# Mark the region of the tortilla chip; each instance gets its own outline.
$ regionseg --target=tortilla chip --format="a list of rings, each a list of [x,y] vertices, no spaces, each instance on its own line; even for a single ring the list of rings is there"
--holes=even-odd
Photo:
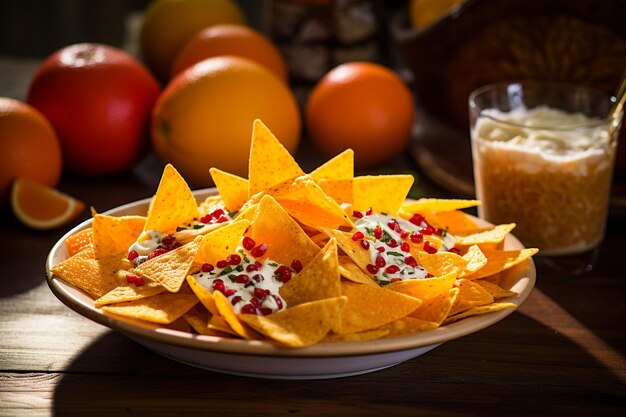
[[[422,300],[383,288],[354,283],[349,281],[342,281],[341,285],[342,295],[347,296],[348,301],[341,314],[341,319],[337,326],[333,327],[333,331],[339,334],[354,333],[375,328],[406,316],[421,306]]]
[[[115,253],[124,252],[128,252],[129,247],[134,243],[142,231],[146,222],[146,218],[142,216],[125,216],[119,217],[97,214],[93,218],[92,223],[94,252],[96,259]]]
[[[490,293],[478,284],[466,279],[461,279],[456,282],[455,286],[459,289],[459,293],[448,315],[453,315],[477,306],[487,305],[493,302],[494,300]]]
[[[228,211],[238,211],[249,198],[249,183],[247,179],[228,173],[217,168],[210,168],[210,173],[215,184],[224,203],[224,205]]]
[[[435,276],[442,276],[451,273],[455,273],[458,277],[466,269],[467,261],[461,256],[451,252],[437,252],[433,254],[429,254],[425,252],[418,252],[416,256],[418,263],[429,273]]]
[[[251,196],[259,192],[267,189],[288,179],[298,177],[305,174],[292,156],[261,120],[254,120],[249,161],[249,190],[248,195]]]
[[[433,323],[440,325],[448,315],[459,293],[459,288],[454,288],[445,293],[441,294],[435,297],[425,300],[423,304],[416,310],[411,313],[410,317]]]
[[[165,291],[165,288],[156,282],[148,282],[141,286],[138,286],[133,283],[125,283],[115,288],[95,301],[95,307],[101,307],[104,305],[137,300],[153,296],[161,293]]]
[[[402,210],[411,213],[421,213],[430,211],[435,212],[450,212],[480,205],[480,201],[476,200],[450,199],[423,198],[413,201],[408,201],[402,204]]]
[[[515,223],[505,224],[499,225],[470,234],[466,235],[455,235],[455,246],[464,246],[490,244],[497,244],[503,241],[508,234],[515,228]]]
[[[371,263],[371,256],[369,250],[363,248],[358,241],[353,241],[352,236],[353,232],[345,232],[338,230],[323,228],[320,230],[328,236],[335,239],[339,248],[349,256],[352,261],[364,271],[367,271],[367,265]]]
[[[209,320],[207,327],[210,330],[230,335],[230,336],[239,337],[239,336],[230,326],[223,317],[216,315],[212,315]]]
[[[463,256],[467,263],[463,272],[460,277],[464,277],[472,274],[479,270],[487,264],[488,260],[487,258],[478,245],[471,245]]]
[[[212,295],[215,302],[215,305],[221,317],[226,321],[231,329],[239,336],[247,340],[257,340],[261,338],[255,331],[250,328],[238,317],[243,315],[237,315],[227,297],[219,291],[215,291]]]
[[[323,179],[330,180],[341,180],[352,179],[354,175],[354,153],[352,149],[347,149],[326,162],[310,173],[309,175],[313,180],[318,181]]]
[[[450,233],[455,234],[466,234],[478,228],[478,225],[473,221],[472,221],[468,215],[461,211],[449,211],[445,212],[426,212],[424,213],[428,220],[429,224],[436,228],[446,230]]]
[[[196,305],[181,317],[193,328],[193,330],[197,333],[201,335],[223,337],[228,334],[221,332],[213,330],[208,328],[209,314],[205,309],[200,308]]]
[[[314,243],[302,229],[272,197],[264,196],[259,204],[257,217],[251,225],[247,233],[258,245],[264,243],[268,245],[266,257],[282,264],[289,265],[295,259],[299,260],[303,265],[307,265],[320,250],[318,246]]]
[[[341,296],[340,278],[338,265],[336,240],[331,239],[328,243],[306,266],[302,271],[298,273],[290,280],[279,288],[279,294],[285,301],[288,308],[308,302],[329,298],[337,297]]]
[[[347,203],[351,204],[353,200],[353,181],[350,179],[334,180],[330,180],[322,179],[318,180],[318,184],[325,194],[333,198],[336,202],[340,204]]]
[[[84,250],[60,263],[51,269],[52,273],[68,283],[82,290],[95,299],[102,297],[110,291],[117,287],[125,281],[119,276],[119,272],[128,270],[132,268],[132,263],[128,261],[126,252],[122,252],[105,256],[96,261],[93,247],[89,247]]]
[[[436,323],[426,321],[407,316],[399,319],[380,327],[379,330],[386,330],[387,334],[386,337],[395,337],[437,328],[439,325]]]
[[[324,338],[331,328],[335,326],[346,303],[346,297],[335,297],[301,304],[267,316],[244,314],[237,315],[240,319],[264,335],[289,347],[305,347],[316,343]]]
[[[343,255],[338,257],[339,263],[339,269],[340,275],[344,278],[356,283],[374,286],[380,286],[369,274],[365,272],[348,256]]]
[[[516,304],[505,302],[501,302],[499,303],[495,303],[488,305],[471,308],[471,309],[455,315],[446,318],[443,323],[445,325],[450,324],[457,321],[467,317],[485,314],[502,310],[509,308],[513,308],[517,307]]]
[[[101,310],[127,317],[158,323],[166,324],[171,323],[180,317],[193,307],[199,301],[193,294],[175,294],[165,293],[144,299],[103,306]]]
[[[478,284],[488,292],[489,292],[495,301],[508,298],[518,295],[517,292],[505,289],[496,284],[483,279],[474,281],[474,282]]]
[[[150,204],[144,230],[153,230],[165,233],[172,233],[176,231],[176,227],[189,222],[200,217],[196,200],[186,182],[171,164],[165,166],[157,191]]]
[[[203,286],[192,276],[188,275],[186,279],[190,287],[201,303],[211,314],[216,315],[220,314],[216,306],[215,301],[211,292]]]
[[[451,272],[442,276],[429,278],[405,280],[391,283],[384,288],[395,291],[420,299],[424,301],[443,295],[447,295],[450,289],[452,289],[455,283],[457,274],[455,272]]]
[[[508,251],[503,251],[495,249],[485,253],[488,259],[488,263],[482,268],[476,272],[465,277],[465,278],[474,280],[484,278],[510,268],[526,260],[539,251],[535,248],[527,248],[527,249]]]
[[[237,220],[204,236],[201,241],[193,263],[199,264],[208,263],[215,265],[217,261],[225,259],[229,255],[235,253],[244,233],[250,224],[247,220]]]
[[[405,199],[415,179],[412,175],[381,175],[377,176],[367,176],[355,177],[353,181],[353,209],[364,211],[371,207],[376,213],[380,213],[384,212],[394,214],[398,211],[402,203]]]
[[[178,292],[190,270],[199,247],[202,238],[198,237],[193,241],[182,246],[146,261],[135,268],[131,272],[141,275],[151,281],[157,282],[170,292],[174,293]]]

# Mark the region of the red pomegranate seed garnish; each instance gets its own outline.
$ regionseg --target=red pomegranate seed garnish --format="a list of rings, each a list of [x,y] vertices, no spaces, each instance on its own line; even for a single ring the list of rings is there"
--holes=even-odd
[[[182,243],[177,241],[171,246],[172,251],[174,249],[176,249],[182,246]]]
[[[260,308],[259,310],[262,315],[268,315],[272,313],[272,310],[269,308]]]
[[[248,273],[256,271],[260,270],[256,264],[248,264],[245,269]]]
[[[416,259],[412,256],[410,255],[405,258],[405,264],[413,268],[417,268],[418,265]]]
[[[155,250],[155,252],[153,252],[147,255],[147,260],[150,260],[157,256],[158,256],[158,255]]]
[[[408,242],[403,242],[400,247],[402,252],[410,252],[410,246]]]
[[[424,244],[424,251],[425,251],[430,254],[433,254],[437,252],[438,251],[436,247],[431,244],[431,242],[427,241],[425,241]]]
[[[352,236],[352,240],[355,241],[357,241],[362,239],[364,238],[364,234],[360,231],[356,231]]]
[[[259,283],[263,281],[264,279],[263,275],[259,274],[255,274],[252,278],[255,282]]]
[[[426,273],[424,277],[426,278],[430,278],[434,276],[433,275],[429,273]]]
[[[390,281],[390,283],[394,283],[397,282],[402,281],[402,279],[397,277],[396,278],[392,278]]]
[[[132,262],[135,259],[139,256],[138,252],[134,250],[131,250],[128,254],[127,256],[128,260]]]
[[[241,313],[244,314],[256,314],[257,312],[256,308],[251,304],[245,304],[241,309]]]
[[[234,305],[238,303],[238,302],[242,300],[242,297],[240,296],[234,296],[231,300],[231,304]]]
[[[205,215],[200,218],[200,222],[207,224],[211,222],[211,217],[208,213],[207,215]]]
[[[414,214],[409,221],[413,224],[420,226],[423,220],[424,220],[424,216],[420,214]]]
[[[222,269],[227,267],[229,264],[227,260],[218,260],[216,264],[217,267]]]
[[[406,230],[401,230],[400,232],[400,236],[402,239],[406,239],[410,234],[410,232]]]
[[[243,246],[246,250],[250,251],[251,250],[255,247],[256,243],[255,243],[254,239],[251,238],[247,236],[246,235],[243,239]]]
[[[376,266],[372,264],[368,264],[366,267],[367,270],[372,274],[377,274],[379,270],[380,269]]]
[[[283,303],[280,297],[276,296],[277,295],[272,295],[273,298],[277,305],[279,310],[283,308]]]
[[[267,297],[270,293],[270,291],[258,287],[254,289],[254,296],[259,299],[261,300]]]
[[[391,274],[399,272],[400,270],[399,266],[395,265],[389,265],[385,270],[385,272]]]
[[[220,280],[215,280],[213,284],[213,288],[215,291],[224,292],[225,288],[224,282]]]
[[[385,265],[386,267],[386,262],[384,258],[381,256],[377,256],[375,262],[376,267],[381,268],[383,268]]]
[[[130,283],[135,283],[138,278],[138,277],[134,275],[128,274],[126,277],[127,282]]]
[[[214,266],[213,265],[208,263],[203,263],[201,267],[201,271],[205,273],[208,273],[214,270]]]
[[[384,247],[380,246],[382,247],[378,247],[376,248],[377,252],[381,253],[385,252],[385,251]]]
[[[395,240],[393,239],[389,239],[386,244],[391,248],[394,248],[398,246],[398,242]]]
[[[423,235],[415,233],[410,236],[411,243],[412,242],[417,244],[423,242]]]
[[[222,215],[223,216],[221,216],[217,219],[217,223],[221,223],[226,222],[229,220],[227,217]]]
[[[222,292],[226,297],[228,297],[235,294],[237,290],[229,288],[225,288]]]
[[[369,207],[366,212],[365,214],[368,215],[368,216],[373,214],[373,208],[371,207]]]
[[[421,229],[419,232],[424,235],[430,235],[434,234],[435,230],[432,226],[428,226],[426,227]]]
[[[218,208],[210,213],[210,216],[216,218],[217,218],[223,215],[224,214],[224,210]]]
[[[360,241],[360,244],[362,248],[368,250],[370,246],[370,242],[364,239]]]
[[[267,250],[267,245],[266,243],[262,243],[251,250],[251,255],[256,258],[264,256]]]
[[[251,303],[254,307],[259,308],[261,306],[261,302],[256,298],[252,298],[250,301],[250,305]]]
[[[352,216],[356,218],[362,218],[364,214],[359,211],[354,210],[352,213]]]
[[[176,240],[174,236],[170,234],[162,238],[161,243],[166,246],[171,246],[175,241]]]
[[[460,250],[457,248],[453,247],[448,250],[449,252],[454,253],[458,255],[460,255]]]
[[[276,272],[280,274],[280,278],[279,280],[284,283],[288,282],[291,278],[292,274],[291,270],[286,266],[282,265],[277,268]]]
[[[241,274],[236,277],[235,282],[241,284],[247,284],[250,280],[250,279],[247,275],[243,274]]]
[[[143,286],[145,283],[143,279],[144,278],[138,277],[137,278],[135,281],[135,285],[138,286]]]
[[[398,223],[394,218],[387,223],[387,225],[390,229],[395,230],[398,225]]]
[[[303,267],[302,262],[297,259],[294,259],[291,264],[291,267],[294,271],[299,272],[303,269]]]
[[[373,230],[374,235],[376,239],[380,239],[382,236],[383,232],[381,227],[380,226],[376,226]]]
[[[441,229],[435,229],[434,232],[435,235],[442,237],[443,235],[443,230]]]
[[[229,265],[236,266],[240,264],[242,259],[238,254],[232,254],[227,256],[226,261]]]

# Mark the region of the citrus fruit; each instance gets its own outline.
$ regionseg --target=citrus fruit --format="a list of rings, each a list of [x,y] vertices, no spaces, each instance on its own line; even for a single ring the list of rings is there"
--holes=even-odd
[[[421,29],[429,25],[434,22],[442,16],[450,12],[455,8],[461,5],[464,0],[411,0],[409,7],[409,14],[412,27],[416,29]]]
[[[362,62],[352,62],[335,67],[316,84],[309,97],[306,108],[306,118],[308,133],[317,147],[327,156],[333,156],[348,148],[352,148],[355,153],[355,164],[362,169],[386,162],[404,149],[410,136],[414,117],[414,104],[410,90],[396,73],[378,64]]]
[[[301,122],[299,111],[295,98],[284,82],[263,66],[245,58],[222,56],[204,60],[186,69],[171,81],[159,98],[153,111],[152,130],[152,140],[157,154],[166,162],[172,163],[187,180],[199,186],[211,184],[209,169],[215,167],[240,176],[247,177],[248,158],[254,119],[261,119],[292,154],[298,146]]]
[[[31,106],[20,101],[8,98],[0,97],[0,199],[1,205],[6,205],[9,199],[11,185],[15,179],[22,176],[31,178],[49,186],[56,186],[62,171],[61,149],[55,131],[45,117],[37,110]]]
[[[90,246],[93,245],[93,228],[87,228],[75,233],[68,237],[65,241],[66,247],[68,251],[69,256],[72,256],[76,254]]]
[[[27,101],[43,113],[55,128],[61,144],[65,167],[80,173],[99,175],[115,173],[128,169],[147,149],[150,112],[160,90],[157,82],[144,66],[130,55],[119,49],[99,44],[76,44],[62,49],[51,55],[41,64],[31,82]]]
[[[220,24],[201,30],[185,44],[177,55],[172,67],[172,77],[187,67],[207,58],[223,55],[233,55],[250,59],[264,66],[275,73],[280,78],[287,82],[287,68],[285,62],[278,49],[262,34],[245,26],[229,24]]]
[[[11,192],[11,205],[14,213],[19,220],[26,225],[35,229],[46,230],[62,226],[68,223],[75,218],[84,210],[85,206],[83,203],[68,195],[62,193],[54,189],[27,178],[20,177],[13,184]]]
[[[170,74],[170,70],[177,53],[191,37],[204,28],[222,23],[245,24],[245,16],[237,4],[230,0],[156,0],[151,3],[145,13],[140,30],[139,39],[141,52],[145,63],[156,75],[160,80],[167,80]]]

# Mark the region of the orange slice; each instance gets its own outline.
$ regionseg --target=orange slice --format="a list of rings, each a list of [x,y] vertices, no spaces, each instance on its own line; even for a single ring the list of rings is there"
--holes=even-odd
[[[81,251],[85,249],[93,244],[93,228],[87,228],[75,233],[67,238],[65,242],[69,255],[72,256]]]
[[[11,195],[11,205],[14,213],[19,220],[26,225],[34,229],[44,230],[51,229],[65,225],[75,218],[84,210],[85,204],[68,195],[62,193],[54,189],[27,178],[20,177],[13,184]]]

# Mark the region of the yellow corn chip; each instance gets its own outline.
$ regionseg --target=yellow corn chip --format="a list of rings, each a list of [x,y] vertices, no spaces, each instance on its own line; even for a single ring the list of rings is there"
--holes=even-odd
[[[353,282],[367,285],[376,286],[380,286],[375,281],[356,264],[354,262],[350,257],[343,255],[338,257],[339,259],[339,271],[341,276]]]
[[[352,149],[347,149],[326,162],[310,173],[309,175],[313,180],[318,181],[323,179],[330,180],[344,180],[353,178],[354,174],[354,153]]]
[[[236,315],[230,302],[225,295],[218,291],[216,291],[212,294],[217,310],[219,311],[219,315],[223,318],[231,329],[239,336],[247,340],[257,340],[261,338],[255,331],[251,329],[243,322],[238,318],[243,315]]]
[[[235,220],[248,220],[249,222],[253,222],[256,217],[258,213],[258,203],[256,203],[247,206],[238,212],[235,217]]]
[[[193,330],[197,333],[201,335],[223,337],[227,335],[226,333],[216,331],[208,328],[209,313],[204,309],[198,308],[198,306],[196,305],[181,317],[193,328]]]
[[[186,279],[190,287],[201,303],[211,314],[215,315],[219,315],[219,312],[216,306],[212,293],[200,284],[198,282],[193,276],[188,275]]]
[[[418,252],[416,256],[418,263],[429,273],[435,276],[442,276],[451,273],[455,273],[458,277],[466,269],[467,261],[461,256],[451,252],[437,252],[433,254],[429,254],[425,252]]]
[[[320,250],[318,246],[312,241],[302,229],[272,197],[264,196],[259,204],[257,217],[251,225],[247,233],[258,245],[263,244],[267,245],[266,257],[282,264],[290,265],[294,259],[298,259],[303,265],[307,265]]]
[[[395,337],[437,328],[439,325],[436,323],[426,321],[407,316],[394,321],[378,328],[380,330],[386,330],[388,334],[384,337]]]
[[[510,268],[526,260],[539,251],[535,248],[530,248],[526,249],[509,251],[492,250],[484,253],[488,259],[488,263],[482,268],[476,272],[465,277],[465,278],[474,280],[487,277]]]
[[[459,289],[459,293],[448,315],[450,316],[469,309],[473,307],[485,305],[492,303],[494,300],[490,293],[478,284],[466,279],[461,279],[456,282],[455,286]]]
[[[267,316],[261,316],[249,314],[239,314],[239,318],[262,334],[289,347],[305,347],[316,343],[323,339],[333,326],[338,322],[340,314],[346,303],[346,297],[335,297],[301,304]]]
[[[426,300],[419,308],[411,313],[410,317],[433,323],[440,325],[449,314],[459,292],[459,288],[454,288],[445,293],[444,293]]]
[[[222,199],[226,208],[230,211],[238,211],[249,198],[249,183],[247,179],[234,175],[213,167],[210,169],[210,173]]]
[[[200,244],[202,238],[199,237],[195,240],[180,247],[153,258],[141,264],[132,270],[132,272],[140,275],[151,281],[157,282],[170,292],[178,292],[186,278],[192,265]]]
[[[515,228],[515,223],[505,224],[492,227],[472,234],[455,236],[455,246],[464,246],[488,244],[497,244],[503,241],[508,234]]]
[[[174,294],[166,293],[139,300],[103,306],[101,310],[126,317],[158,323],[166,324],[171,323],[180,317],[193,307],[199,301],[193,294]]]
[[[199,218],[199,212],[196,200],[185,181],[172,165],[168,164],[165,168],[160,181],[157,191],[150,204],[144,230],[153,230],[165,233],[171,233],[175,232],[177,226],[187,223],[195,219]]]
[[[425,215],[429,222],[433,227],[448,231],[449,233],[456,234],[467,234],[477,229],[478,225],[473,221],[471,220],[469,216],[461,211],[448,211],[444,212],[428,212],[420,213]],[[413,213],[405,215],[406,219],[411,217]]]
[[[104,305],[137,300],[153,296],[161,293],[165,291],[165,288],[156,282],[148,282],[141,286],[138,286],[133,283],[125,283],[115,288],[95,301],[95,306],[100,307]]]
[[[347,296],[348,301],[341,314],[341,319],[338,327],[333,327],[333,331],[339,334],[354,333],[375,328],[406,316],[421,306],[422,300],[383,288],[354,283],[349,281],[341,281],[342,295]]]
[[[405,199],[414,181],[413,175],[381,175],[379,176],[369,176],[355,177],[353,181],[353,209],[363,211],[371,207],[377,213],[385,212],[395,214],[399,209],[402,203]]]
[[[288,308],[308,302],[329,298],[337,297],[341,296],[340,278],[338,265],[336,240],[331,239],[323,249],[307,264],[305,268],[286,283],[281,286],[279,290],[279,294],[285,301]]]
[[[249,162],[249,190],[248,195],[251,196],[259,192],[267,189],[288,179],[298,177],[305,174],[291,155],[263,122],[258,119],[254,121]]]
[[[128,261],[126,252],[108,255],[96,260],[93,247],[89,247],[50,269],[52,273],[68,283],[82,290],[95,299],[100,298],[124,282],[126,280],[120,277],[118,272],[128,270],[132,267],[132,263]]]
[[[239,337],[239,336],[230,326],[223,317],[216,315],[212,315],[209,320],[207,327],[210,330],[227,334],[232,336]]]
[[[354,261],[354,263],[360,267],[364,272],[367,271],[367,265],[371,263],[371,256],[369,250],[363,248],[359,242],[353,240],[352,237],[353,232],[343,232],[339,230],[325,228],[321,228],[321,231],[328,236],[335,239],[339,248]]]
[[[329,196],[335,200],[338,204],[347,203],[351,204],[353,200],[353,179],[330,180],[322,179],[318,180],[318,184],[325,194]]]
[[[469,310],[463,312],[449,317],[444,320],[443,324],[445,325],[450,324],[464,318],[472,316],[480,315],[502,310],[509,308],[515,308],[516,304],[505,302],[501,302],[499,303],[494,303],[489,305],[474,307]]]
[[[408,201],[402,204],[402,210],[411,213],[421,213],[430,211],[435,212],[450,212],[454,210],[459,210],[480,205],[480,201],[476,200],[446,199],[422,198],[415,201]]]
[[[511,297],[518,295],[516,291],[507,290],[494,283],[488,281],[484,279],[473,281],[478,284],[488,292],[489,292],[495,301]]]
[[[96,259],[115,253],[124,252],[128,252],[129,247],[134,243],[142,231],[146,222],[146,218],[142,216],[125,216],[119,217],[97,214],[93,218],[92,223],[94,252]]]
[[[202,239],[194,260],[195,264],[209,263],[214,265],[218,261],[224,259],[229,255],[234,253],[242,238],[244,233],[250,224],[247,220],[237,220],[204,236]]]
[[[442,276],[420,279],[415,279],[399,281],[388,284],[385,288],[405,294],[419,299],[425,301],[442,295],[447,295],[450,289],[452,289],[456,280],[457,273],[451,272]]]
[[[180,317],[171,323],[167,324],[164,324],[161,328],[187,333],[191,333],[191,327],[187,321],[182,317]]]
[[[463,272],[460,277],[464,277],[472,274],[479,270],[487,264],[488,260],[478,245],[471,245],[463,256],[467,263]]]

